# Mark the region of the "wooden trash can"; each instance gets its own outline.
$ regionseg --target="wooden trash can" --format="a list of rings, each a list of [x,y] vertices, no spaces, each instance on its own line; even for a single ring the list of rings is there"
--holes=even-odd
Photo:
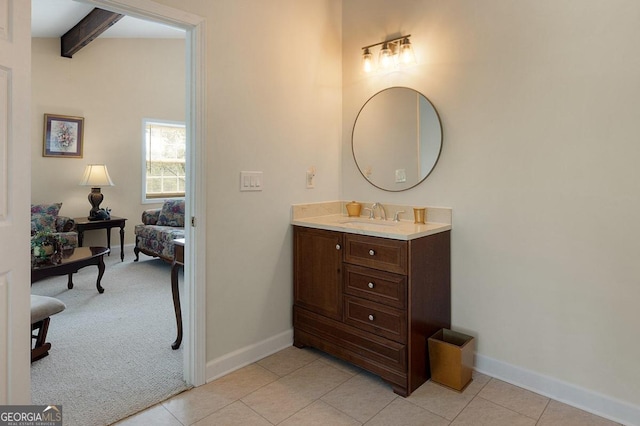
[[[473,337],[447,329],[441,329],[428,339],[428,348],[431,373],[431,380],[437,383],[458,391],[462,391],[470,382],[472,377],[475,342]]]

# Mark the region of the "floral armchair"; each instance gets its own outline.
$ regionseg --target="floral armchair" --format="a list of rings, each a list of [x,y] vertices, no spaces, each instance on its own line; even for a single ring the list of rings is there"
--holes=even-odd
[[[185,214],[185,207],[184,200],[166,200],[161,208],[151,209],[143,211],[141,219],[143,224],[136,225],[134,229],[136,240],[134,251],[136,257],[134,261],[138,261],[140,252],[149,256],[158,257],[169,262],[173,261],[174,255],[174,247],[173,240],[179,238],[184,238]]]
[[[74,248],[78,246],[78,236],[75,230],[75,224],[74,220],[68,217],[60,216],[59,213],[62,203],[55,203],[51,204],[43,204],[31,205],[31,236],[41,233],[47,233],[59,238],[63,249]]]

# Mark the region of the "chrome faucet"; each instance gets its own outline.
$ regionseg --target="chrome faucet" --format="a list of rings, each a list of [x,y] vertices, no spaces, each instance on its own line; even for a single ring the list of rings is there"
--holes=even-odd
[[[380,212],[380,219],[383,220],[387,220],[386,216],[386,212],[384,207],[381,203],[377,202],[375,202],[371,207],[371,214],[374,215],[375,213],[375,209],[378,208],[379,208]]]
[[[374,212],[375,211],[371,208],[363,208],[363,211],[368,211],[368,219],[372,220],[375,219]]]
[[[393,220],[395,222],[400,222],[399,215],[406,212],[403,210],[399,210],[401,211],[396,211],[394,215]]]

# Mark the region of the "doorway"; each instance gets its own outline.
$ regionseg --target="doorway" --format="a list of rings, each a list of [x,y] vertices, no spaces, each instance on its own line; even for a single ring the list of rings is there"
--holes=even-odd
[[[191,183],[187,186],[186,205],[186,218],[193,218],[185,228],[186,243],[185,248],[185,305],[183,315],[185,334],[183,342],[185,346],[184,375],[187,383],[196,386],[205,384],[205,290],[206,266],[204,261],[197,260],[206,258],[206,245],[204,240],[206,233],[206,197],[204,173],[204,167],[206,163],[205,140],[205,95],[204,18],[147,0],[138,1],[135,6],[129,5],[126,0],[84,0],[86,2],[111,11],[183,29],[187,32],[186,41],[186,80],[187,94],[186,111],[188,178]],[[193,231],[197,218],[198,233]]]
[[[185,231],[186,240],[185,253],[186,261],[184,279],[185,285],[183,311],[184,337],[183,341],[184,349],[183,369],[185,381],[191,385],[198,386],[205,383],[205,262],[197,259],[205,259],[205,213],[206,197],[203,167],[205,163],[204,146],[205,123],[204,112],[204,46],[204,22],[202,18],[149,1],[143,0],[136,2],[136,6],[127,5],[125,1],[99,0],[86,0],[90,3],[98,7],[127,15],[184,29],[187,33],[186,42],[187,69],[185,86],[187,90],[186,99],[187,153],[187,175],[186,214],[189,219]],[[197,217],[198,232],[194,232],[193,225]],[[198,253],[197,257],[192,253]]]

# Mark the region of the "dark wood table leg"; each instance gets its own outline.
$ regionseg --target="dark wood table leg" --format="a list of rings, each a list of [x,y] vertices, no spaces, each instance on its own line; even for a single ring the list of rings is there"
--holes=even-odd
[[[120,237],[121,255],[121,262],[125,261],[124,260],[124,233],[125,235],[124,227],[124,223],[123,223],[120,228]]]
[[[105,270],[105,266],[103,256],[102,254],[98,259],[98,263],[97,264],[99,272],[96,285],[97,289],[99,293],[103,293],[104,289],[101,285],[101,279],[103,275]]]
[[[50,321],[50,318],[45,318],[45,319],[34,324],[32,324],[31,329],[33,331],[37,329],[39,333],[35,336],[36,340],[35,344],[31,352],[31,362],[38,360],[47,356],[49,351],[51,347],[51,344],[46,342],[46,338]]]
[[[72,273],[69,273],[68,276],[68,285],[67,283],[68,289],[73,289],[74,283],[73,285],[72,277]]]
[[[107,234],[107,248],[109,248],[109,251],[107,255],[110,256],[110,250],[111,232],[111,228],[109,227],[108,226],[106,230]]]
[[[177,326],[177,337],[175,341],[171,346],[174,350],[179,348],[181,344],[183,331],[182,326],[181,306],[180,304],[178,282],[178,274],[181,264],[172,261],[171,275],[171,279],[172,293]]]
[[[82,230],[78,230],[78,246],[81,247],[83,246],[83,239],[84,231]]]

